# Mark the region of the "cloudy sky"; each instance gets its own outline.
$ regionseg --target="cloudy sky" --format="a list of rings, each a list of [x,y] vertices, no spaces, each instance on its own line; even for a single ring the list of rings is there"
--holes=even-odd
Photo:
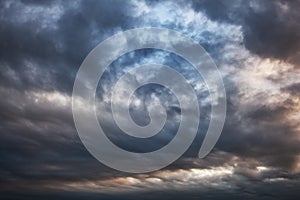
[[[0,178],[0,195],[6,199],[176,199],[233,199],[298,199],[300,195],[300,53],[300,1],[272,1],[262,0],[240,1],[220,0],[208,1],[140,1],[136,0],[120,1],[34,1],[30,0],[18,1],[7,0],[0,3]],[[98,84],[96,101],[98,120],[109,138],[119,147],[132,152],[149,152],[159,149],[171,141],[179,126],[181,110],[177,99],[168,89],[159,85],[150,84],[140,88],[134,93],[130,107],[131,118],[139,125],[147,125],[150,119],[147,110],[154,104],[158,102],[165,107],[168,116],[164,129],[151,139],[138,139],[124,134],[116,125],[112,118],[110,103],[111,92],[116,81],[129,70],[142,64],[155,63],[171,66],[185,77],[196,92],[201,112],[200,125],[195,141],[180,159],[163,169],[149,173],[133,174],[116,171],[100,163],[84,147],[77,134],[72,115],[72,89],[77,72],[84,59],[92,49],[102,41],[115,34],[131,28],[158,27],[173,29],[192,39],[203,46],[216,63],[223,78],[227,96],[227,117],[220,139],[211,153],[203,159],[198,159],[197,154],[208,126],[211,107],[207,88],[202,79],[188,62],[179,56],[165,51],[153,49],[138,50],[121,56],[108,67]],[[145,78],[150,74],[145,72]]]

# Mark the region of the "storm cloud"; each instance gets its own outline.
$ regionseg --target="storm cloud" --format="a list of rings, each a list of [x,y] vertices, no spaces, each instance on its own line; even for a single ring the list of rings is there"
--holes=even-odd
[[[203,198],[212,199],[240,198],[245,199],[298,199],[300,182],[300,132],[299,122],[300,96],[300,53],[299,1],[205,1],[116,1],[37,1],[25,0],[23,1],[1,1],[0,6],[0,95],[0,186],[1,196],[5,199],[100,199],[183,199]],[[221,137],[212,152],[205,159],[198,159],[197,154],[209,122],[210,106],[208,92],[203,80],[183,58],[167,52],[152,49],[138,50],[122,56],[112,63],[99,82],[97,92],[97,115],[109,138],[120,147],[131,151],[146,152],[160,148],[173,138],[179,123],[180,110],[177,99],[165,88],[155,85],[148,85],[137,90],[132,98],[131,115],[137,124],[149,124],[147,109],[155,101],[161,102],[169,113],[166,126],[155,140],[138,140],[124,136],[113,121],[110,106],[111,91],[117,79],[128,70],[139,65],[153,62],[171,66],[185,77],[196,91],[201,109],[201,122],[196,139],[188,150],[179,160],[167,167],[158,171],[142,174],[129,174],[116,171],[105,166],[96,160],[85,148],[78,137],[73,120],[71,107],[73,86],[76,74],[83,60],[96,45],[112,35],[129,29],[143,27],[160,27],[173,29],[194,40],[205,48],[217,64],[223,78],[227,96],[227,117]]]

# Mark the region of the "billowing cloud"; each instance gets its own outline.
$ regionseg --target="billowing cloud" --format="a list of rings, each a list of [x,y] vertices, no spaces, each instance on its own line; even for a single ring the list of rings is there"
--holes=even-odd
[[[51,198],[83,198],[130,199],[185,198],[189,199],[203,197],[210,199],[236,198],[245,199],[296,199],[299,194],[300,155],[299,114],[300,105],[299,48],[300,34],[299,23],[299,1],[206,1],[131,1],[4,1],[0,3],[0,39],[0,93],[2,97],[0,101],[0,160],[1,196],[14,199]],[[143,141],[126,137],[113,121],[110,106],[111,90],[118,79],[129,70],[139,65],[153,62],[171,66],[185,77],[196,91],[201,109],[201,125],[194,143],[181,159],[164,169],[146,174],[128,174],[115,171],[101,164],[87,152],[76,133],[71,110],[72,88],[77,71],[85,56],[99,43],[113,34],[132,28],[152,26],[170,28],[192,38],[204,47],[216,62],[223,77],[227,95],[228,112],[225,126],[219,141],[211,154],[201,161],[196,157],[203,138],[203,133],[207,128],[210,111],[209,96],[203,80],[184,59],[173,54],[154,49],[140,50],[121,56],[107,69],[99,83],[97,91],[97,115],[109,138],[121,147],[130,151],[147,152],[161,147],[173,138],[179,123],[180,109],[177,100],[167,88],[155,85],[148,85],[137,90],[133,96],[130,109],[133,120],[142,125],[149,123],[148,108],[154,103],[161,103],[167,110],[168,118],[166,126],[156,140]]]

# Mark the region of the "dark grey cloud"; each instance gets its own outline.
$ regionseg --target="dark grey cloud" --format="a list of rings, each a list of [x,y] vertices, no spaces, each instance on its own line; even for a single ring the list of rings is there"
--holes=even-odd
[[[300,20],[300,16],[297,9],[300,5],[300,1],[272,1],[274,2],[266,1],[232,1],[228,0],[222,1],[193,1],[193,6],[196,11],[204,11],[211,19],[219,21],[232,23],[234,24],[241,25],[243,29],[244,41],[245,46],[252,52],[260,56],[265,57],[276,58],[291,62],[299,66],[299,49],[300,37],[299,33],[300,27],[298,21]]]
[[[238,96],[244,95],[236,89],[239,86],[232,86],[227,92],[228,97],[227,100],[227,117],[221,137],[216,146],[217,149],[236,155],[247,160],[255,159],[256,161],[264,163],[267,166],[274,166],[278,167],[283,171],[293,171],[299,164],[299,158],[298,156],[300,151],[298,138],[299,138],[298,130],[293,121],[288,119],[291,112],[293,112],[296,103],[291,100],[295,97],[291,94],[287,100],[274,104],[271,103],[267,104],[260,102],[258,107],[249,110],[248,112],[241,114],[241,110],[245,108],[239,106],[236,101],[243,101]],[[245,103],[241,106],[250,106]],[[286,88],[293,88],[293,84],[292,86]],[[255,98],[260,99],[257,95]],[[291,89],[283,89],[288,91]],[[279,93],[282,93],[279,88]]]
[[[1,100],[0,108],[1,128],[1,188],[5,191],[7,185],[19,187],[19,183],[30,184],[38,191],[39,185],[36,181],[45,182],[49,181],[91,179],[107,176],[111,176],[111,170],[101,165],[88,153],[79,140],[72,120],[70,99],[68,97],[72,90],[73,81],[77,70],[86,54],[114,28],[121,29],[126,26],[127,14],[130,10],[126,2],[96,1],[79,2],[75,1],[52,1],[46,2],[28,1],[12,2],[7,1],[1,2],[0,33],[1,40],[0,49],[0,59],[1,67],[0,71],[1,95],[6,95]],[[66,92],[66,96],[56,97],[50,96],[54,93],[60,96]],[[65,107],[60,100],[66,100]],[[55,99],[53,104],[49,98]],[[81,170],[86,168],[86,174]]]
[[[280,70],[272,76],[275,95],[287,95],[284,100],[273,103],[266,101],[260,101],[260,91],[254,94],[244,88],[245,81],[233,78],[239,76],[238,72],[243,70],[248,71],[246,58],[257,59],[272,58],[299,64],[299,1],[280,1],[276,2],[264,1],[195,1],[191,3],[192,9],[187,2],[146,1],[144,14],[137,15],[143,8],[143,0],[137,11],[133,1],[37,1],[26,0],[17,2],[4,1],[0,3],[0,93],[2,97],[0,101],[0,195],[6,199],[86,199],[155,199],[160,198],[169,199],[196,198],[219,199],[233,198],[246,199],[297,199],[299,184],[299,136],[297,126],[290,116],[298,108],[299,84],[291,82]],[[203,103],[201,119],[203,123],[195,142],[187,153],[180,160],[160,171],[147,174],[133,175],[112,170],[100,163],[89,154],[78,138],[72,118],[70,96],[75,75],[83,59],[100,41],[118,32],[132,27],[156,26],[171,28],[180,31],[196,40],[205,47],[223,70],[228,99],[228,108],[226,124],[220,139],[213,152],[202,161],[196,158],[208,120],[210,106]],[[129,66],[149,61],[159,61],[167,65],[172,65],[191,81],[194,87],[199,86],[199,98],[204,101],[208,96],[207,91],[198,85],[201,80],[178,56],[161,54],[150,50],[132,53],[115,62],[105,74],[98,87],[98,97],[101,102],[107,97],[103,94],[110,90],[116,80],[126,69],[118,66]],[[161,95],[165,90],[158,87],[150,86],[137,90],[136,97],[142,99],[142,108],[132,107],[132,116],[139,124],[147,123],[147,113],[145,108],[151,94],[157,95],[168,108],[170,121],[181,113],[171,95]],[[194,20],[189,24],[181,19],[187,20],[186,11],[203,13],[204,23]],[[156,148],[153,144],[147,142],[137,145],[133,142],[122,147],[137,149],[141,151]],[[109,123],[105,124],[111,137],[121,144],[126,138],[118,137],[119,131]],[[238,54],[228,58],[227,46],[233,46],[233,52],[245,52],[244,47],[251,52],[240,59]],[[176,125],[170,123],[171,128],[164,132],[170,135],[164,138],[167,142],[172,137],[171,130],[176,129]],[[152,183],[146,178],[157,178],[164,183]],[[114,194],[115,190],[128,189],[125,193]],[[207,177],[201,177],[205,172],[212,173]],[[282,84],[279,89],[275,86],[280,80]],[[239,25],[243,37],[239,38]],[[274,94],[263,96],[271,99]],[[205,186],[209,181],[215,185]],[[133,179],[141,182],[135,185]],[[193,169],[200,173],[193,174]],[[189,177],[190,172],[194,177]],[[142,191],[134,189],[146,189]]]
[[[300,84],[298,83],[294,83],[296,84],[293,84],[283,88],[282,89],[283,92],[289,92],[291,94],[296,96],[300,94]]]
[[[2,85],[12,85],[23,90],[23,89],[32,88],[52,90],[57,89],[67,92],[71,91],[76,72],[84,58],[93,47],[106,37],[115,29],[121,30],[127,26],[127,21],[129,17],[130,8],[126,2],[120,1],[104,1],[100,2],[96,1],[72,1],[41,3],[29,1],[24,1],[12,3],[7,1],[1,3],[2,12],[0,20],[1,26],[0,30],[1,34],[0,54],[1,64],[3,65],[0,76]],[[4,73],[8,70],[3,66],[9,66],[11,71],[18,77],[18,81],[12,80],[12,77]],[[38,68],[38,74],[34,75],[35,68]],[[46,81],[50,79],[51,83]]]

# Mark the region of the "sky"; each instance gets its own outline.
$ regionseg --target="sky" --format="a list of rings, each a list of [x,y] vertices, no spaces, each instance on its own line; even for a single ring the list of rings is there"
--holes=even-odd
[[[91,1],[69,1],[35,1],[31,0],[15,1],[0,1],[0,188],[0,194],[3,199],[194,199],[299,199],[300,175],[300,26],[300,1],[235,0],[162,1],[115,0]],[[132,174],[114,170],[102,164],[89,153],[80,140],[76,130],[72,114],[72,91],[76,75],[81,64],[90,51],[100,43],[114,34],[134,28],[146,27],[168,28],[176,31],[202,45],[217,65],[224,82],[227,99],[227,114],[222,134],[212,152],[202,160],[197,155],[209,123],[211,104],[208,91],[203,79],[188,62],[176,54],[156,49],[141,49],[122,55],[108,67],[99,81],[96,93],[96,110],[99,123],[105,131],[108,138],[121,148],[133,152],[145,153],[160,149],[171,141],[179,126],[181,110],[178,101],[169,89],[152,83],[139,88],[133,95],[129,111],[134,122],[140,125],[147,125],[150,119],[147,110],[158,103],[166,109],[167,117],[166,124],[156,137],[144,139],[130,137],[122,132],[114,122],[110,106],[113,87],[117,80],[128,71],[142,64],[155,63],[167,65],[181,73],[196,92],[201,113],[200,124],[195,140],[188,150],[176,161],[167,167],[153,172]],[[149,74],[146,70],[141,78],[146,78]]]

